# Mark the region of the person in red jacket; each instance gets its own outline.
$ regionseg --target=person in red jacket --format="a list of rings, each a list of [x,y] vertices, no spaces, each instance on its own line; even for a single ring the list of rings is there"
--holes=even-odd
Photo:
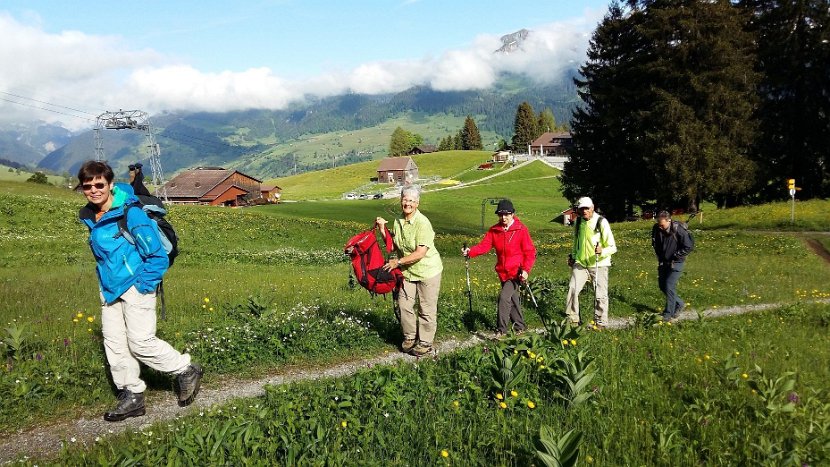
[[[496,213],[499,218],[499,222],[491,227],[486,233],[481,242],[471,248],[462,248],[462,255],[471,258],[484,254],[495,248],[497,259],[495,269],[502,283],[501,291],[498,304],[498,323],[496,337],[502,337],[510,328],[510,322],[513,321],[513,328],[518,334],[526,329],[520,304],[520,287],[522,282],[526,281],[536,259],[536,250],[527,228],[515,215],[515,210],[512,203],[509,199],[502,199],[497,206]]]

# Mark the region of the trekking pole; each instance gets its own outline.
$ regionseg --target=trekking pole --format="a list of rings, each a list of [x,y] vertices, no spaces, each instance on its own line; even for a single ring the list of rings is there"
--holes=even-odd
[[[532,290],[529,285],[526,281],[522,280],[522,271],[521,266],[518,271],[518,279],[520,283],[524,285],[533,303],[535,308],[538,308],[538,304],[532,291]]]
[[[468,254],[465,254],[465,264],[466,280],[469,311],[472,316],[473,311],[472,304],[471,284],[469,269],[469,258]],[[463,249],[467,251],[467,244],[465,241],[463,244]]]
[[[594,277],[593,281],[594,289],[594,304],[595,310],[596,312],[597,300],[597,287],[598,271],[598,267],[599,255],[596,251],[596,246],[595,249],[595,258]],[[598,243],[597,246],[599,245]]]

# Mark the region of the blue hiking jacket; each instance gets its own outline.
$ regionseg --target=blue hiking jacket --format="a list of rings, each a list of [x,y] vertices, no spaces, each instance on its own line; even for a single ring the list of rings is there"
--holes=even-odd
[[[97,207],[89,203],[79,211],[79,219],[90,231],[89,244],[97,264],[96,269],[98,275],[101,292],[106,303],[112,304],[133,285],[142,294],[153,293],[169,266],[168,256],[161,243],[156,225],[141,208],[132,208],[127,210],[127,224],[129,232],[135,240],[135,246],[121,234],[117,221],[124,216],[124,207],[139,202],[131,186],[123,183],[117,183],[114,188],[114,205],[96,223],[95,218]]]

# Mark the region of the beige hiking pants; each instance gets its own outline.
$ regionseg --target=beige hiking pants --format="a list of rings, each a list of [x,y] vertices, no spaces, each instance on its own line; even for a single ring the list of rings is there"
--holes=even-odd
[[[156,293],[142,294],[134,287],[130,287],[115,303],[109,305],[103,304],[101,320],[105,351],[114,383],[118,389],[126,389],[134,393],[143,393],[147,386],[140,378],[140,362],[158,371],[177,374],[187,369],[191,359],[189,354],[181,354],[166,342],[156,337]]]
[[[434,277],[424,280],[413,282],[404,279],[398,298],[398,304],[401,315],[401,326],[404,340],[417,339],[424,345],[432,345],[437,327],[437,306],[441,283],[441,272]],[[415,311],[416,303],[417,297],[419,311],[417,315]]]
[[[608,320],[609,303],[608,296],[608,272],[609,268],[601,266],[596,269],[596,278],[595,275],[595,268],[586,268],[577,263],[573,265],[566,301],[566,313],[569,319],[573,322],[580,322],[579,309],[579,295],[589,278],[596,287],[595,293],[594,314],[594,320],[597,325],[602,326],[608,326]]]

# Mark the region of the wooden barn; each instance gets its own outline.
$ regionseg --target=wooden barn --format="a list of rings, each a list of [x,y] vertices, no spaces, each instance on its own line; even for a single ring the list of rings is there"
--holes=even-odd
[[[260,189],[261,197],[267,203],[279,203],[281,196],[281,187],[274,185],[261,185]]]
[[[382,160],[377,170],[378,176],[378,183],[385,183],[401,185],[414,183],[419,178],[418,168],[414,161],[411,157],[390,157]]]
[[[163,188],[166,192],[168,202],[176,204],[191,204],[233,206],[246,205],[262,197],[261,181],[236,170],[217,167],[199,167],[181,173],[165,184]]]
[[[559,156],[566,157],[570,154],[568,152],[572,144],[572,135],[568,132],[545,132],[531,143],[528,149],[528,153],[532,156]]]
[[[407,154],[412,155],[416,155],[423,154],[432,153],[437,151],[437,147],[433,145],[423,144],[425,145],[420,145],[410,150]]]

